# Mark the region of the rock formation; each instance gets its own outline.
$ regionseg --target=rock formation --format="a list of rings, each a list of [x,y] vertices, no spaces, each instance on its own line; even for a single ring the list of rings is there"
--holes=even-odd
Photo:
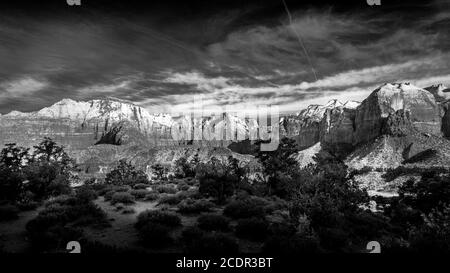
[[[357,109],[355,120],[355,140],[354,144],[364,143],[372,140],[381,135],[384,122],[389,115],[399,110],[408,111],[414,127],[419,131],[436,135],[441,135],[441,122],[440,109],[431,93],[423,89],[414,86],[408,83],[403,83],[399,84],[386,84],[377,89],[365,100],[361,104]]]

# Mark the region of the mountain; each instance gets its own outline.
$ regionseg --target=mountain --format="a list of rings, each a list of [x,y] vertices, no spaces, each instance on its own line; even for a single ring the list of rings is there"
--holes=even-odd
[[[432,168],[450,168],[450,143],[448,139],[450,127],[449,118],[450,113],[447,101],[437,101],[434,94],[426,89],[420,88],[408,83],[389,83],[381,86],[375,90],[364,100],[358,105],[354,104],[352,108],[342,104],[329,103],[325,106],[313,106],[307,109],[308,115],[303,115],[301,119],[290,118],[295,121],[294,129],[297,124],[301,125],[298,131],[300,143],[312,145],[299,152],[297,158],[301,166],[311,162],[312,157],[321,150],[325,150],[343,159],[349,167],[350,171],[364,172],[356,176],[359,183],[374,192],[395,191],[398,185],[422,171]],[[398,173],[397,178],[387,181],[384,177],[391,172]],[[315,136],[305,141],[305,132],[309,133],[314,128]],[[281,124],[286,125],[286,121],[282,119]],[[290,132],[288,127],[284,132]]]
[[[163,145],[183,145],[190,141],[200,145],[209,145],[198,141],[192,141],[194,128],[203,130],[203,134],[199,138],[214,141],[216,137],[215,132],[223,127],[226,139],[234,138],[238,135],[245,135],[252,131],[257,130],[257,122],[252,119],[241,119],[229,114],[196,118],[187,115],[180,117],[173,117],[167,114],[151,114],[145,109],[128,102],[111,99],[84,101],[76,101],[69,99],[64,99],[54,104],[35,112],[25,113],[14,111],[0,117],[0,142],[4,143],[13,142],[26,146],[30,146],[45,136],[53,138],[72,150],[84,149],[95,144],[137,144],[154,146]],[[173,127],[182,127],[179,131],[179,139],[173,137]],[[189,136],[185,134],[186,129],[190,131]]]
[[[0,116],[0,144],[13,142],[30,148],[45,137],[50,137],[64,146],[83,168],[86,173],[101,173],[123,157],[131,160],[145,169],[151,164],[158,162],[169,164],[181,156],[192,156],[198,153],[205,162],[212,156],[224,159],[231,155],[247,162],[254,162],[254,150],[257,146],[252,139],[242,140],[242,136],[255,136],[261,128],[255,119],[240,117],[227,113],[195,118],[188,115],[175,117],[165,114],[151,114],[145,109],[128,102],[114,99],[94,100],[84,102],[66,99],[35,112],[25,113],[16,111]],[[422,89],[409,83],[386,83],[375,89],[362,103],[350,101],[343,103],[333,99],[324,105],[312,105],[295,114],[280,117],[280,136],[295,139],[301,151],[295,156],[301,167],[313,162],[314,155],[323,150],[343,159],[351,170],[368,173],[359,174],[359,180],[376,188],[387,183],[383,177],[390,170],[402,167],[412,171],[437,167],[450,167],[450,102],[446,97],[449,89],[440,84]],[[222,137],[229,140],[217,140],[217,131],[223,132]]]
[[[323,139],[324,133],[323,120],[326,115],[330,115],[330,112],[334,109],[345,109],[349,110],[354,109],[358,102],[352,102],[342,103],[337,100],[331,100],[325,105],[311,105],[295,115],[291,115],[280,118],[280,134],[283,136],[295,139],[297,144],[300,149],[305,149],[314,145]]]

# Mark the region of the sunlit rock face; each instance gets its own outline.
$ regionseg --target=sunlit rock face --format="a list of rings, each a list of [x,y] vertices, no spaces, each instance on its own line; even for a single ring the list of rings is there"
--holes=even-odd
[[[320,130],[320,140],[322,147],[337,154],[341,154],[351,150],[353,146],[355,130],[355,122],[356,111],[355,107],[348,108],[344,106],[340,106],[331,109],[327,109],[322,120],[320,124]]]
[[[333,109],[337,107],[343,107],[344,105],[340,102],[336,100],[331,100],[325,105],[311,105],[297,114],[284,117],[280,120],[280,135],[295,139],[299,149],[305,149],[314,145],[321,140],[321,122],[327,110]]]
[[[436,102],[434,97],[430,92],[407,83],[399,84],[386,84],[377,89],[365,100],[361,104],[356,110],[355,125],[356,129],[355,136],[355,144],[367,142],[381,135],[381,130],[386,119],[389,115],[399,110],[409,112],[410,119],[413,125],[418,131],[435,135],[441,135],[441,119],[439,106]]]
[[[245,118],[239,118],[230,114],[219,114],[203,117],[192,117],[188,115],[175,118],[167,114],[151,114],[145,109],[128,102],[114,99],[94,100],[85,102],[66,99],[35,112],[25,113],[14,111],[6,115],[0,116],[0,145],[8,143],[16,143],[22,146],[31,147],[41,141],[44,137],[48,137],[65,146],[69,153],[75,154],[94,145],[102,144],[123,145],[137,145],[143,148],[182,146],[186,145],[198,147],[226,147],[239,138],[247,138],[252,137],[256,139],[258,132],[258,124],[255,119]],[[180,136],[174,137],[173,128],[182,127]],[[198,132],[200,133],[199,139],[194,134]],[[219,134],[221,139],[216,139]]]
[[[99,142],[106,135],[114,130],[121,143],[151,143],[151,139],[158,138],[166,138],[170,136],[168,129],[171,125],[172,120],[170,116],[164,115],[151,115],[143,108],[124,102],[113,100],[94,100],[86,102],[81,102],[65,99],[50,106],[35,112],[25,113],[14,111],[0,118],[0,144],[11,143],[16,143],[23,146],[30,147],[40,141],[45,137],[49,137],[66,147],[69,151],[84,149]]]

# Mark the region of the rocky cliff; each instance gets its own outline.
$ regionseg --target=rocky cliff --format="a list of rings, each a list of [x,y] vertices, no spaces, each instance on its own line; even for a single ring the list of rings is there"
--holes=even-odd
[[[167,114],[151,114],[145,109],[128,102],[114,99],[94,100],[85,102],[66,99],[35,112],[25,113],[15,111],[0,117],[0,144],[13,142],[23,146],[31,147],[44,137],[49,137],[64,145],[70,150],[82,150],[96,144],[108,144],[119,145],[138,144],[144,146],[172,146],[176,145],[215,146],[226,146],[239,137],[247,138],[258,129],[258,123],[252,119],[241,119],[229,114],[195,118],[190,116],[174,117]],[[173,128],[179,128],[177,135],[174,139]],[[201,132],[200,136],[193,135],[196,132]],[[216,132],[222,132],[221,136]]]
[[[393,84],[385,84],[374,90],[362,103],[353,102],[341,103],[337,101],[332,101],[323,106],[313,105],[296,115],[288,116],[280,120],[281,135],[296,139],[300,149],[308,148],[320,142],[322,147],[339,154],[344,154],[350,152],[358,146],[372,141],[382,135],[389,133],[395,134],[398,128],[394,126],[398,121],[398,115],[404,115],[417,132],[438,136],[450,136],[450,122],[449,101],[442,99],[435,99],[438,94],[446,94],[445,88],[438,84],[434,90],[438,90],[433,93],[430,88],[423,89],[408,83],[395,83]]]
[[[374,139],[382,134],[381,130],[386,119],[389,115],[399,110],[402,110],[409,113],[413,126],[419,131],[436,135],[442,135],[441,130],[441,113],[438,105],[435,100],[434,96],[426,90],[414,86],[408,83],[402,83],[398,84],[386,84],[377,89],[366,99],[360,105],[356,110],[355,123],[355,129],[354,144],[364,143]]]

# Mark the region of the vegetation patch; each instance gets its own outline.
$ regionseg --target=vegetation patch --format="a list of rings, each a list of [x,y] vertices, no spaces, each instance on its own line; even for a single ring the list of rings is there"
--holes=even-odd
[[[207,231],[228,231],[229,229],[229,225],[230,221],[228,218],[221,215],[215,215],[211,214],[209,215],[203,215],[199,217],[197,221],[200,228]]]
[[[189,214],[207,212],[211,211],[211,210],[215,205],[215,204],[205,199],[193,199],[189,198],[182,201],[178,204],[178,211],[181,213],[185,214]]]

